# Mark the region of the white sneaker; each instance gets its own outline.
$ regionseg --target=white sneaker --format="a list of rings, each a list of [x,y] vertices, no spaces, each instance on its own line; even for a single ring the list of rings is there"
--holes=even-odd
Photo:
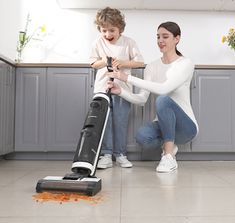
[[[106,155],[102,156],[98,162],[97,168],[100,169],[104,169],[112,167],[113,165],[112,159],[112,155],[110,154],[104,154]]]
[[[178,146],[176,145],[174,145],[173,152],[173,154],[175,157],[178,151]],[[165,154],[164,149],[161,154],[161,156],[164,156]]]
[[[124,168],[129,168],[133,166],[133,164],[128,160],[126,156],[124,156],[121,154],[120,156],[116,157],[116,160],[117,164]]]
[[[175,158],[173,158],[171,154],[165,154],[167,155],[163,155],[159,163],[159,164],[156,169],[157,172],[166,172],[164,173],[170,172],[178,168],[178,165]]]

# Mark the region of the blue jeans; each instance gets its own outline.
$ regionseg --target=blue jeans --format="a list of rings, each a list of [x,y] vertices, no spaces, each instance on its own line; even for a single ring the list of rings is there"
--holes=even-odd
[[[192,140],[196,136],[197,132],[197,128],[195,124],[187,115],[178,104],[177,104],[168,96],[158,96],[156,100],[156,109],[158,120],[147,124],[139,129],[136,136],[136,141],[144,147],[142,148],[158,148],[162,146],[164,142],[170,141],[176,144],[184,144]]]
[[[128,128],[128,122],[130,110],[131,107],[129,102],[120,97],[116,95],[112,95],[112,106],[106,128],[102,144],[101,153],[102,154],[112,154],[117,157],[121,154],[126,155],[127,134]]]

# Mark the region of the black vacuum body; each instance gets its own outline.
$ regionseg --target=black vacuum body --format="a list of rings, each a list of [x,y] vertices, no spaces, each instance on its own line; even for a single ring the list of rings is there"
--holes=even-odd
[[[78,147],[75,154],[74,159],[72,166],[72,171],[75,173],[79,173],[84,170],[88,176],[94,176],[95,174],[97,164],[102,141],[106,124],[108,117],[110,108],[109,107],[110,102],[109,97],[105,94],[96,94],[93,100],[90,105],[90,109],[87,115],[86,122],[85,120],[84,126],[81,132],[80,140],[78,144]]]
[[[101,179],[96,177],[95,176],[98,161],[100,154],[102,142],[106,126],[110,111],[111,105],[111,99],[110,90],[106,93],[99,93],[95,94],[89,108],[83,127],[80,133],[80,137],[75,154],[71,170],[73,172],[62,177],[60,176],[48,176],[38,181],[36,187],[36,192],[51,191],[55,191],[76,192],[83,193],[87,195],[92,196],[99,192],[101,189]],[[112,58],[108,58],[108,65],[107,67],[109,72],[112,71]]]

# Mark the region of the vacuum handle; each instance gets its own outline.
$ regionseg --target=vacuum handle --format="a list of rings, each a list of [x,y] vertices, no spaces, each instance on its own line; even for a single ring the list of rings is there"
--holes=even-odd
[[[112,61],[112,57],[108,57],[107,55],[107,68],[109,72],[113,72]]]
[[[113,72],[112,59],[113,61],[112,57],[108,57],[107,55],[107,68],[108,72]],[[111,93],[111,88],[109,88],[107,93],[108,93],[109,96]],[[114,78],[111,78],[108,80],[113,81],[114,81]]]
[[[112,61],[112,57],[108,57],[107,55],[107,68],[109,72],[113,72]],[[115,80],[113,79],[115,78],[110,78],[111,81]]]

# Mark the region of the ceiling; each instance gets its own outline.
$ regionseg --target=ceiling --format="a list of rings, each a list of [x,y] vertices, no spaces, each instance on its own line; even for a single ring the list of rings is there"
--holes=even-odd
[[[57,2],[61,8],[69,9],[99,9],[108,6],[121,9],[133,9],[142,10],[146,9],[151,10],[181,10],[204,11],[235,11],[235,0],[57,0]]]

